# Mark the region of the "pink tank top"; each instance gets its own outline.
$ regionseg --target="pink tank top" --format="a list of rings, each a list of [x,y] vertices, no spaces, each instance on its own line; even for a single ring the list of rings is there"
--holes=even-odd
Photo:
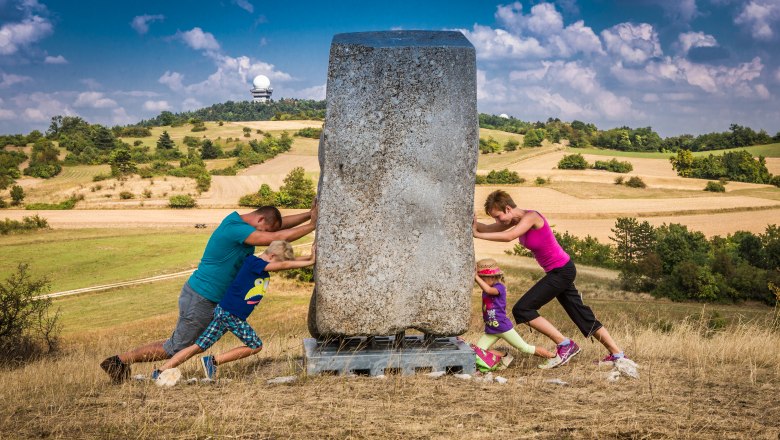
[[[531,229],[519,237],[520,244],[531,251],[537,261],[546,273],[547,272],[563,266],[570,261],[570,256],[566,253],[557,241],[545,217],[536,211],[532,211],[540,215],[544,221],[543,227],[538,229]]]

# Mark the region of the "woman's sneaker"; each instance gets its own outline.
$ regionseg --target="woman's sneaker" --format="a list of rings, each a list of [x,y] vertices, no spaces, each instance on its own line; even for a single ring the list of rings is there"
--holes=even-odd
[[[602,359],[595,362],[596,363],[600,366],[614,366],[615,361],[618,359],[622,358],[629,359],[624,355],[620,356],[616,356],[613,354],[608,354],[607,356]]]
[[[538,366],[539,369],[551,369],[561,365],[562,359],[558,356],[556,354],[556,356],[552,358],[548,358],[545,362],[539,365]]]
[[[210,355],[201,357],[201,363],[205,376],[209,379],[214,380],[216,375],[217,367],[214,356]]]
[[[575,342],[570,340],[569,344],[564,346],[558,345],[557,348],[557,355],[562,361],[556,366],[560,366],[565,364],[575,356],[580,353],[581,349]]]

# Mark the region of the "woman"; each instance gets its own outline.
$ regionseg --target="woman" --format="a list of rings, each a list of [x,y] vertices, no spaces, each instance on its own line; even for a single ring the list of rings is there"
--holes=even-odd
[[[546,273],[513,307],[512,312],[517,324],[526,323],[552,340],[557,344],[557,356],[538,367],[543,368],[553,368],[564,364],[580,352],[580,347],[572,340],[563,336],[557,328],[544,318],[539,315],[538,310],[553,299],[557,299],[568,315],[585,337],[594,337],[606,347],[609,353],[601,362],[609,364],[624,356],[623,352],[612,339],[607,330],[595,317],[591,309],[583,303],[581,295],[575,287],[576,267],[568,254],[564,251],[555,238],[546,219],[539,212],[518,208],[506,191],[496,190],[488,196],[484,205],[486,213],[495,220],[495,224],[484,224],[477,222],[475,217],[473,224],[473,234],[475,238],[503,242],[508,242],[518,239],[521,245],[529,249]]]

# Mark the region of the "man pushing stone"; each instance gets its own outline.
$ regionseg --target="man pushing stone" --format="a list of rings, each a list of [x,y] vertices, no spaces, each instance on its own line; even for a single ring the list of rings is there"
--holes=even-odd
[[[254,253],[255,246],[267,246],[274,240],[294,241],[310,233],[315,229],[318,211],[316,201],[309,212],[282,217],[277,207],[266,206],[241,215],[234,211],[225,218],[211,235],[197,269],[183,286],[179,298],[179,316],[174,331],[167,340],[153,342],[105,359],[100,365],[115,383],[121,383],[130,377],[132,363],[157,361],[170,358],[180,350],[193,344],[212,319],[215,306],[221,299],[247,256]]]

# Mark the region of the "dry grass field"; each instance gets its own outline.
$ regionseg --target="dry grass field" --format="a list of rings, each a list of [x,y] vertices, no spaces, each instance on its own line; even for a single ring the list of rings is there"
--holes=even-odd
[[[780,352],[770,348],[780,344],[778,313],[764,306],[708,306],[669,303],[615,290],[612,272],[584,270],[578,283],[586,298],[640,368],[639,380],[606,381],[607,370],[590,363],[602,355],[603,349],[579,337],[584,352],[568,365],[548,372],[534,368],[538,361],[515,352],[516,362],[498,374],[510,380],[506,385],[460,380],[448,375],[442,378],[388,376],[385,380],[366,377],[306,377],[302,372],[302,338],[307,337],[304,320],[311,286],[273,277],[272,292],[250,319],[267,346],[260,355],[220,369],[220,380],[214,384],[179,385],[165,390],[145,381],[112,386],[97,365],[104,356],[144,342],[166,337],[175,318],[176,298],[182,279],[57,300],[64,322],[64,346],[59,356],[17,368],[0,370],[0,438],[324,438],[343,439],[560,438],[731,438],[776,439],[780,431]],[[511,303],[540,275],[526,258],[499,256],[506,271]],[[557,304],[550,304],[542,312],[572,336],[574,329]],[[481,330],[477,290],[472,295],[472,319],[466,340],[475,341]],[[715,310],[729,322],[726,328],[715,332],[698,316]],[[185,378],[202,376],[195,360],[182,366]],[[268,378],[297,375],[295,384],[268,385]],[[537,333],[520,332],[532,344],[550,344]],[[133,374],[150,374],[153,364],[135,365]],[[224,350],[237,342],[229,335],[213,349]],[[546,382],[555,379],[568,383],[562,386]]]

